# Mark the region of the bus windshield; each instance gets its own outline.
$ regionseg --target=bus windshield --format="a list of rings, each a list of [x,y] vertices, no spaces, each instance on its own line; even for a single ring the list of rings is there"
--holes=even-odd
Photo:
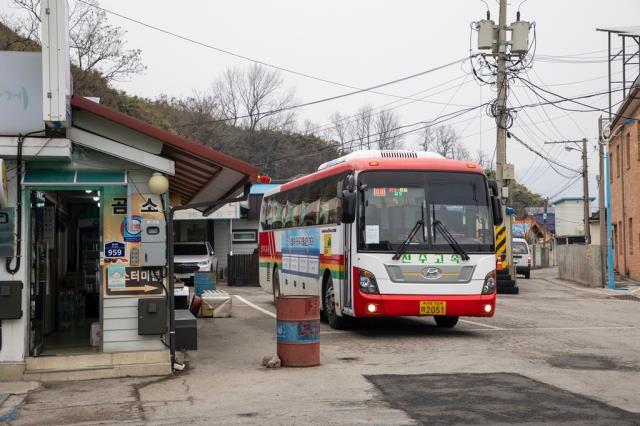
[[[415,171],[368,171],[360,174],[358,180],[360,190],[359,199],[358,228],[358,247],[359,251],[395,252],[402,243],[406,241],[414,228],[419,228],[403,252],[453,253],[454,251],[437,225],[439,221],[460,246],[468,253],[484,253],[494,251],[493,223],[491,219],[484,176],[474,173]]]

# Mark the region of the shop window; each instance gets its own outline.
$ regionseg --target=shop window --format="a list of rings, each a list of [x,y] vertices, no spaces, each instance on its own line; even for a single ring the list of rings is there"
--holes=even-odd
[[[233,230],[232,237],[232,243],[253,243],[257,242],[257,231],[253,230]]]

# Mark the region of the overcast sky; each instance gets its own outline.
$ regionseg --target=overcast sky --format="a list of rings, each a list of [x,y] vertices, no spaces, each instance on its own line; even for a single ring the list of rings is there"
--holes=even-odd
[[[101,6],[127,16],[220,48],[306,74],[358,87],[366,87],[436,67],[470,55],[470,22],[485,18],[486,5],[479,0],[416,1],[326,0],[322,1],[278,0],[232,1],[100,0]],[[607,90],[606,35],[595,31],[596,27],[637,26],[640,13],[640,0],[527,0],[521,7],[521,20],[536,21],[538,59],[529,72],[529,79],[567,97]],[[130,93],[152,98],[161,94],[184,96],[207,89],[219,73],[228,67],[248,67],[251,62],[211,50],[111,15],[109,21],[126,29],[128,46],[141,49],[146,72],[118,86]],[[490,100],[494,95],[493,89],[473,81],[468,62],[382,89],[389,94],[408,96],[435,86],[440,87],[417,96],[438,92],[424,100],[437,103],[399,101],[390,106],[400,115],[402,124],[409,124]],[[545,140],[590,138],[590,193],[597,196],[596,177],[598,164],[595,148],[598,113],[568,113],[551,106],[519,112],[512,131],[533,146],[542,145]],[[554,196],[568,179],[553,172],[548,165],[514,141],[509,139],[507,149],[508,161],[514,164],[517,177],[534,191],[546,196]],[[491,157],[495,146],[495,124],[482,109],[451,121],[468,149],[475,153],[480,147]],[[366,93],[297,110],[299,122],[309,119],[323,125],[334,111],[350,115],[366,102],[376,108],[398,99],[392,97]],[[286,86],[294,88],[298,102],[306,102],[350,91],[342,87],[283,72]],[[544,147],[553,158],[571,167],[580,168],[580,154],[575,151],[567,152],[559,145]],[[526,88],[512,87],[510,102],[515,105],[537,102],[535,95]],[[566,63],[555,58],[550,62],[542,62],[544,55],[563,56],[578,55],[579,63]],[[579,196],[583,191],[578,180],[560,196]],[[584,101],[601,108],[607,108],[607,97],[603,96]],[[519,0],[509,3],[508,23],[514,21]],[[497,0],[487,0],[494,21],[498,18]],[[405,148],[414,147],[417,133],[405,137]],[[475,35],[471,44],[475,52]]]

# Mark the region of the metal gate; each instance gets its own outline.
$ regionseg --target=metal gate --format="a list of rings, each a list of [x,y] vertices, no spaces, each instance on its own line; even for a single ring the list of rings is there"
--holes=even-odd
[[[259,286],[258,277],[258,253],[253,254],[236,254],[227,256],[227,281],[229,286]]]

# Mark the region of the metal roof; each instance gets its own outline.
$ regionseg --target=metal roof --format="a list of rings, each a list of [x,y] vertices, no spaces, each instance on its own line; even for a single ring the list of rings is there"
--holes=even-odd
[[[151,125],[145,122],[83,97],[74,95],[71,100],[71,104],[74,109],[86,111],[94,115],[125,127],[133,131],[161,142],[162,146],[160,155],[175,161],[175,173],[169,176],[170,192],[180,196],[183,204],[195,202],[215,201],[239,194],[246,183],[255,182],[257,175],[257,169],[252,165],[231,156],[227,155],[168,131]]]

